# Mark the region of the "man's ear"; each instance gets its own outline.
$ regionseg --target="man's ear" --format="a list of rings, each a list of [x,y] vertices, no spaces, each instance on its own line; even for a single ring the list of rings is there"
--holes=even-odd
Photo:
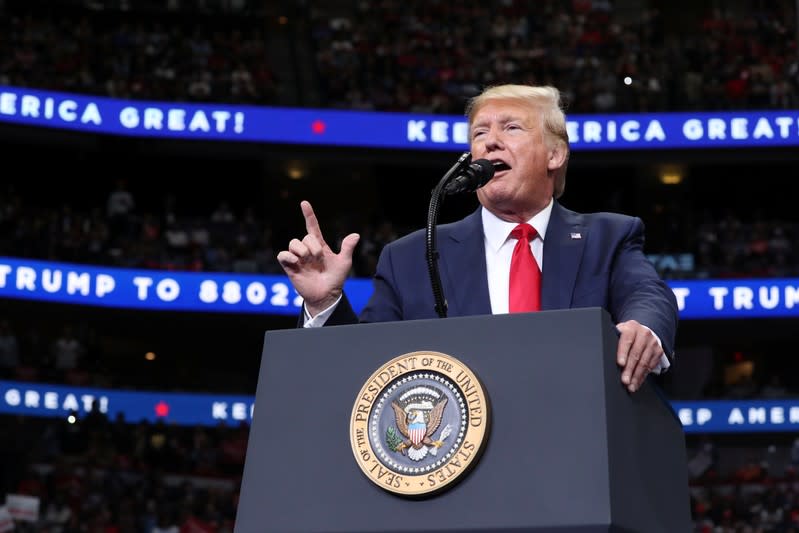
[[[568,154],[568,150],[566,144],[561,140],[557,140],[549,150],[548,169],[550,171],[559,169],[565,164]]]

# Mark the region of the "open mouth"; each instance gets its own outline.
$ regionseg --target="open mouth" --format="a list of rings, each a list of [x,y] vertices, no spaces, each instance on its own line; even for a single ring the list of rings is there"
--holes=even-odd
[[[503,172],[501,171],[509,170],[511,167],[507,164],[502,161],[494,161],[493,163],[495,170],[495,172]]]

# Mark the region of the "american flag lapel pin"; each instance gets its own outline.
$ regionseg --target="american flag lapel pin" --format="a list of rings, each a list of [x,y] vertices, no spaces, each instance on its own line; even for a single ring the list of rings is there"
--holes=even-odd
[[[580,232],[571,232],[570,234],[570,238],[573,240],[577,240],[582,239],[582,236]]]

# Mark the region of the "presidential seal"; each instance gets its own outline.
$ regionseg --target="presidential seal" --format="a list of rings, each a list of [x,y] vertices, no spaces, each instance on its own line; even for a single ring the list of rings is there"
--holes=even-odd
[[[476,463],[487,437],[489,412],[486,395],[481,384],[473,372],[457,359],[439,352],[420,351],[399,356],[387,363],[372,374],[359,393],[352,411],[350,426],[351,446],[358,465],[370,480],[387,491],[406,496],[423,496],[448,488]]]

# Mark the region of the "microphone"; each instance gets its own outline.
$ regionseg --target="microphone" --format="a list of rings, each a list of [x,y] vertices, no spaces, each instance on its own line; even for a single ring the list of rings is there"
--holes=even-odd
[[[495,167],[491,162],[485,159],[480,159],[473,162],[443,188],[444,195],[452,195],[464,192],[473,192],[487,183],[493,176],[495,172]]]

